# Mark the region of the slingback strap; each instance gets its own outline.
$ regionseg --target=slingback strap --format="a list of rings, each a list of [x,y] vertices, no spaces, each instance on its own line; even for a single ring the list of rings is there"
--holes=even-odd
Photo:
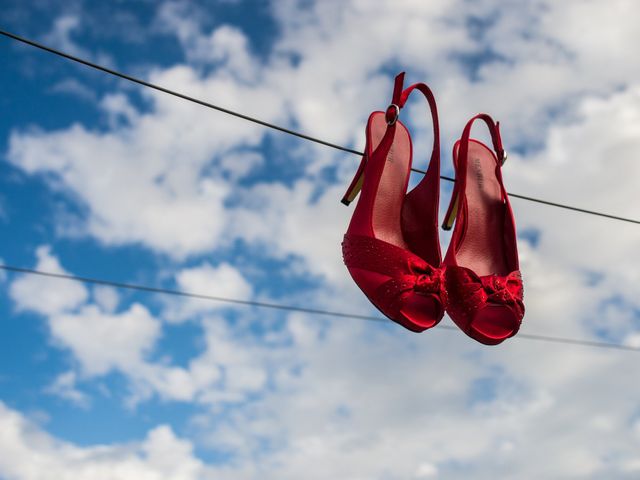
[[[473,124],[476,120],[483,120],[488,128],[491,136],[494,149],[500,166],[503,165],[506,159],[506,153],[503,148],[499,127],[499,122],[495,122],[489,114],[481,113],[475,116],[468,121],[463,132],[460,143],[460,147],[459,160],[463,160],[466,164],[468,152],[468,148],[471,128]]]
[[[498,167],[502,166],[506,160],[507,156],[503,147],[499,127],[499,122],[495,122],[489,114],[480,113],[470,119],[467,123],[464,129],[459,143],[458,158],[457,165],[454,164],[456,175],[455,183],[450,202],[442,227],[445,230],[450,230],[458,214],[461,195],[463,195],[466,189],[466,184],[469,142],[471,127],[476,120],[483,120],[488,127],[492,140],[493,147],[496,153]],[[500,182],[502,199],[503,201],[508,197],[500,175]],[[501,175],[499,167],[496,174]]]
[[[398,118],[402,107],[401,102],[401,96],[403,92],[403,84],[404,80],[405,72],[401,72],[395,77],[394,84],[394,88],[392,96],[392,102],[387,108],[385,112],[385,120],[389,126],[394,125]]]
[[[402,72],[396,76],[392,101],[385,113],[385,118],[389,126],[394,125],[412,92],[416,90],[420,91],[426,99],[429,107],[432,118],[434,141],[430,163],[428,169],[430,174],[425,177],[435,174],[439,178],[439,162],[433,162],[434,157],[439,159],[440,149],[440,138],[438,114],[435,98],[431,90],[426,84],[421,82],[413,84],[402,91],[402,87],[405,73]]]
[[[391,103],[385,112],[385,119],[388,125],[383,140],[377,148],[376,151],[386,156],[393,142],[393,137],[395,133],[395,124],[399,116],[401,105],[400,107],[405,72],[400,72],[395,78]],[[352,181],[341,200],[341,203],[348,206],[356,197],[362,188],[364,181],[364,173],[368,158],[368,145],[367,145],[360,164]]]
[[[430,88],[424,83],[420,82],[407,87],[402,93],[399,102],[399,108],[402,109],[406,103],[409,97],[414,90],[420,91],[425,97],[429,106],[432,118],[434,141],[432,152],[432,159],[437,155],[439,159],[440,147],[440,137],[438,115],[435,98]],[[439,161],[438,163],[438,174],[439,172]],[[428,167],[431,168],[431,163]]]
[[[385,119],[387,123],[387,130],[375,153],[386,156],[392,144],[395,131],[395,125],[399,117],[401,110],[405,105],[409,97],[414,90],[420,91],[425,97],[429,106],[433,124],[434,142],[428,174],[424,179],[425,183],[432,182],[436,176],[439,181],[439,162],[433,162],[436,157],[439,161],[440,145],[440,135],[437,108],[434,96],[430,88],[425,83],[416,83],[403,90],[405,72],[400,72],[395,78],[391,103],[385,111]],[[368,160],[368,153],[366,148],[359,167],[353,179],[341,201],[344,205],[349,205],[359,193],[363,185],[365,167]],[[434,188],[431,184],[424,187]]]

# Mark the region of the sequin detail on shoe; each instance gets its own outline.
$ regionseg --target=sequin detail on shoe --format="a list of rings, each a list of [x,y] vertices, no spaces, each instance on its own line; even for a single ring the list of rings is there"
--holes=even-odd
[[[447,295],[449,300],[447,307],[451,317],[459,322],[467,318],[466,329],[477,311],[489,305],[500,305],[509,307],[520,322],[524,316],[525,310],[524,305],[522,277],[520,271],[515,271],[506,276],[491,275],[480,277],[468,268],[457,266],[447,266],[444,276]],[[514,334],[518,331],[515,328]]]
[[[389,280],[385,282],[375,291],[376,305],[382,312],[394,321],[398,321],[405,296],[410,293],[426,296],[433,295],[442,305],[442,288],[444,283],[441,269],[433,267],[415,254],[391,244],[375,238],[356,235],[345,235],[342,245],[344,263],[350,268],[356,268],[388,276]]]

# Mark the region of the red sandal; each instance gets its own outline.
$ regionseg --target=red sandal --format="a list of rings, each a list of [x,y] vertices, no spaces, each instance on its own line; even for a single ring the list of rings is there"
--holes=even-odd
[[[502,179],[501,168],[506,158],[501,141],[499,126],[489,115],[479,114],[468,121],[460,140],[454,145],[453,156],[456,179],[451,201],[443,226],[448,231],[456,221],[449,247],[444,259],[445,271],[444,276],[447,295],[447,311],[452,319],[467,335],[484,344],[495,345],[518,333],[524,313],[523,286],[519,268],[514,217]],[[477,119],[483,120],[489,128],[496,154],[479,141],[469,138],[472,124]]]
[[[420,332],[436,325],[443,317],[441,254],[438,233],[438,215],[440,160],[439,131],[436,103],[431,90],[423,83],[414,84],[403,91],[404,73],[400,73],[395,80],[392,103],[385,112],[377,111],[370,115],[366,129],[366,147],[360,166],[342,201],[347,206],[362,191],[342,244],[344,261],[353,279],[369,299],[383,314],[411,331]],[[397,119],[412,90],[419,90],[427,99],[433,120],[434,144],[428,171],[415,188],[406,194],[412,161],[412,146],[409,130]]]

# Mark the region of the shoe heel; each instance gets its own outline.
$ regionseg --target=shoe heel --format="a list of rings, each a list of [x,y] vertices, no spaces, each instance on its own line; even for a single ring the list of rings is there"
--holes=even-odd
[[[442,224],[442,230],[448,231],[452,229],[457,217],[458,212],[460,205],[460,183],[463,178],[458,171],[458,154],[460,142],[459,139],[454,146],[453,151],[453,164],[455,176],[453,188],[449,205]]]
[[[450,203],[442,225],[443,230],[448,231],[452,229],[454,223],[457,216],[459,205],[459,200],[460,198],[458,190],[457,185],[455,185],[453,190]]]
[[[362,158],[361,162],[352,181],[340,202],[347,206],[356,198],[361,189],[363,184],[365,167],[367,162],[367,157],[365,153]]]

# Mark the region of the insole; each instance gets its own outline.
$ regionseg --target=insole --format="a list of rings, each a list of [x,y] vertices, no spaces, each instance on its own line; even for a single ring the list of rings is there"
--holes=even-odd
[[[385,164],[374,204],[372,221],[375,237],[404,249],[408,249],[401,230],[401,211],[406,192],[409,173],[409,165],[411,161],[411,141],[407,130],[401,123],[397,121],[394,140],[386,158]],[[373,116],[370,126],[371,132],[372,152],[378,146],[385,133],[387,126],[384,113]]]
[[[496,161],[492,153],[485,145],[470,139],[469,144],[466,184],[467,211],[466,230],[457,248],[457,261],[458,265],[469,268],[480,276],[493,274],[502,275],[509,274],[505,253],[504,234],[505,205],[501,197],[501,188],[495,173]],[[458,154],[457,148],[455,152],[456,158]]]

